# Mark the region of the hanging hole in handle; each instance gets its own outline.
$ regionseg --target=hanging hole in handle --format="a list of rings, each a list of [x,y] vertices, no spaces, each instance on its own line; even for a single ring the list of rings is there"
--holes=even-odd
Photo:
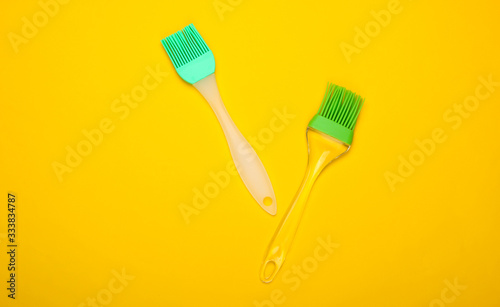
[[[266,283],[270,283],[274,278],[278,272],[278,268],[276,263],[274,260],[270,260],[266,262],[263,265],[261,273],[261,278],[262,282]]]
[[[264,276],[266,279],[266,280],[270,278],[273,274],[276,268],[276,265],[274,261],[270,261],[265,265],[264,272]]]
[[[265,197],[263,201],[263,204],[266,206],[271,206],[273,203],[273,199],[270,197]]]

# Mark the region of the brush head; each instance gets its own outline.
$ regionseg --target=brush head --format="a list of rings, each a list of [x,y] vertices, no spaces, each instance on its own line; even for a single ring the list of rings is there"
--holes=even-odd
[[[196,29],[192,23],[183,29],[163,39],[162,43],[178,74],[187,82],[192,84],[215,72],[215,60],[212,52]]]
[[[317,114],[312,119],[309,123],[309,127],[318,130],[335,138],[349,145],[352,143],[353,133],[356,122],[364,101],[360,96],[342,87],[329,83],[322,102]]]

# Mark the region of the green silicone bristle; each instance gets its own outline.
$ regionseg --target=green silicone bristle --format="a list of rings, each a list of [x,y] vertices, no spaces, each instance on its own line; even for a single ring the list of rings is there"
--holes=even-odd
[[[215,60],[212,52],[194,26],[191,24],[183,29],[163,39],[162,43],[178,74],[186,81],[192,84],[215,72]]]
[[[342,87],[332,84],[328,84],[322,103],[317,113],[309,123],[309,127],[313,128],[329,135],[349,145],[352,143],[353,133],[356,122],[364,101],[360,96]]]

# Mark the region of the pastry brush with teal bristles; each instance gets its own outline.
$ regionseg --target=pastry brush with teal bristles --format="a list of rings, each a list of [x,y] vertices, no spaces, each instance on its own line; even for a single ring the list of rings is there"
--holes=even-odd
[[[209,104],[217,117],[224,132],[236,168],[242,180],[253,197],[266,212],[275,215],[277,210],[275,195],[270,180],[262,163],[254,150],[235,125],[227,111],[220,96],[214,73],[215,69],[215,60],[212,52],[194,26],[191,24],[183,29],[163,39],[162,43],[176,70],[180,77],[192,85],[202,94]]]
[[[309,151],[309,159],[305,176],[299,189],[291,205],[274,235],[268,248],[261,270],[260,277],[263,282],[268,283],[272,281],[282,266],[297,231],[311,190],[315,181],[325,167],[344,154],[350,149],[353,137],[354,128],[364,100],[358,95],[340,86],[329,84],[318,112],[309,123],[306,133]]]

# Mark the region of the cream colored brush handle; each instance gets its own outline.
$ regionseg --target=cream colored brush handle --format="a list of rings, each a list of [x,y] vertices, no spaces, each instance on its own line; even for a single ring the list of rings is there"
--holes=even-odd
[[[239,174],[247,188],[254,198],[264,210],[274,216],[277,209],[275,195],[269,178],[263,165],[255,151],[238,129],[232,120],[223,103],[218,89],[214,74],[212,74],[193,84],[198,91],[203,95],[212,108],[217,117],[224,132],[234,163]]]

